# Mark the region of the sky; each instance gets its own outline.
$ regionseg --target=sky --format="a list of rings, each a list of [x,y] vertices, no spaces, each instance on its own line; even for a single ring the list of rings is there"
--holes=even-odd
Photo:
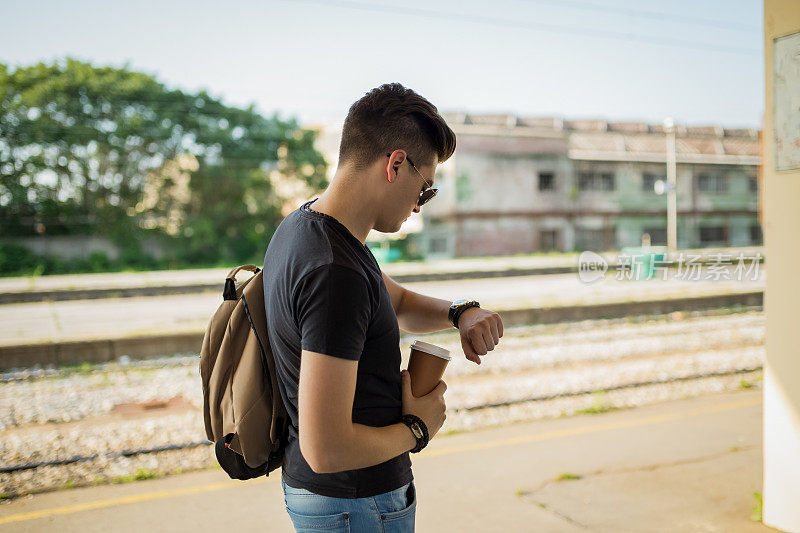
[[[460,0],[390,2],[386,0],[157,1],[0,1],[0,16],[5,20],[0,35],[0,61],[12,68],[71,56],[98,65],[123,66],[150,74],[169,87],[192,91],[203,89],[231,106],[253,105],[265,115],[295,116],[304,124],[342,120],[351,104],[375,86],[397,81],[425,96],[442,111],[459,111],[659,123],[671,116],[677,124],[759,128],[764,110],[763,2],[750,0],[602,0],[495,0],[491,2]]]

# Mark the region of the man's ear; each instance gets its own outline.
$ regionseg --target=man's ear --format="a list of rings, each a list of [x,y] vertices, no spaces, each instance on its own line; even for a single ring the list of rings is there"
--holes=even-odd
[[[389,182],[392,182],[396,173],[396,168],[390,156],[388,163],[386,165],[385,170],[387,178]]]
[[[394,150],[389,157],[386,169],[388,181],[392,182],[397,176],[398,171],[400,166],[405,159],[405,153],[400,150]]]

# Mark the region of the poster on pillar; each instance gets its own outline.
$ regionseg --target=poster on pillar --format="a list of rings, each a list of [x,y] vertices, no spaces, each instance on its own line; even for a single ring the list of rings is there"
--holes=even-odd
[[[800,169],[800,32],[777,38],[773,41],[773,83],[775,154],[775,167],[777,171]]]

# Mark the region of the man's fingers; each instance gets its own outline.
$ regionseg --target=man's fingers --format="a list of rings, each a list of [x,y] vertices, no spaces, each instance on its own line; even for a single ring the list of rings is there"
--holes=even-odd
[[[411,395],[411,382],[410,373],[406,370],[401,370],[401,382],[402,392],[404,396]]]
[[[495,322],[491,322],[490,329],[491,327],[491,332],[494,342],[495,345],[498,345],[500,336],[498,332],[498,327],[496,323]]]
[[[490,330],[484,330],[482,334],[487,351],[492,351],[496,344],[493,339],[492,334]]]
[[[479,365],[481,364],[481,360],[472,348],[469,339],[462,339],[462,346],[464,350],[465,355],[467,359],[474,362]]]
[[[483,337],[483,334],[476,329],[472,329],[470,332],[469,339],[472,343],[473,348],[476,354],[481,355],[485,355],[487,352],[486,342]]]

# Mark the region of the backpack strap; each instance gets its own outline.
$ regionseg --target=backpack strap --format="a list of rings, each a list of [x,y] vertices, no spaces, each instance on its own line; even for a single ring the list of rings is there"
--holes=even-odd
[[[256,273],[261,269],[255,265],[251,264],[243,265],[233,268],[226,277],[228,279],[235,279],[236,274],[242,270],[252,271],[250,272]]]
[[[245,313],[255,337],[258,345],[267,384],[272,390],[273,413],[277,410],[275,404],[280,401],[280,392],[273,385],[273,381],[271,375],[275,373],[275,369],[270,364],[256,326],[250,312],[244,293],[241,299]],[[286,433],[288,417],[279,419],[278,423],[279,427],[278,440],[273,445],[274,451],[270,454],[269,461],[282,459],[283,437]]]
[[[236,267],[230,271],[226,278],[223,293],[223,300],[237,300],[236,292],[235,279],[236,274],[242,270],[252,271],[255,274],[259,272],[260,268],[252,264],[247,264]]]

